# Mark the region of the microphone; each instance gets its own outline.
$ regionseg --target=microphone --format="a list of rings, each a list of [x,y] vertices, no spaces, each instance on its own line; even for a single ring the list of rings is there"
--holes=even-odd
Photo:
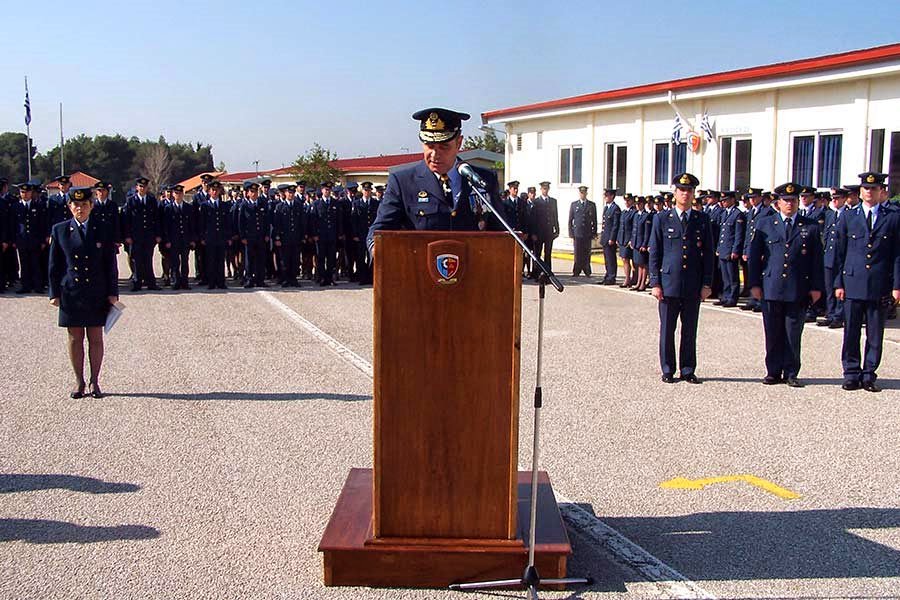
[[[458,167],[459,174],[466,178],[472,185],[485,189],[488,189],[488,185],[478,173],[474,170],[470,164],[463,162],[461,162]]]

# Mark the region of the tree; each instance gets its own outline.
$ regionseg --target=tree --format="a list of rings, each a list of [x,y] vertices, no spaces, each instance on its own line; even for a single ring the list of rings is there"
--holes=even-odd
[[[158,191],[158,186],[162,183],[167,183],[172,171],[172,162],[168,148],[163,142],[151,146],[145,147],[141,164],[144,176],[150,179],[150,190],[154,192]]]
[[[308,150],[306,154],[298,156],[292,165],[292,172],[298,179],[302,179],[315,186],[322,182],[334,182],[341,178],[342,172],[330,164],[337,159],[337,155],[315,143],[312,149]]]
[[[0,176],[5,176],[13,183],[24,182],[27,178],[28,172],[27,138],[25,134],[13,132],[0,133]],[[37,154],[37,150],[32,141],[31,150],[33,159]]]
[[[493,129],[486,129],[483,136],[468,137],[464,139],[463,150],[482,149],[492,152],[503,154],[505,153],[505,143],[499,139]]]

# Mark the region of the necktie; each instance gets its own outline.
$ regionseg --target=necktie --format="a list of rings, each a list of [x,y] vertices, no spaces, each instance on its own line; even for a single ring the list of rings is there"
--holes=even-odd
[[[453,205],[452,190],[450,180],[448,175],[444,174],[445,175],[441,175],[440,180],[442,184],[444,195],[445,201],[451,206]]]
[[[873,210],[869,210],[869,211],[866,218],[867,226],[868,231],[871,233],[873,224]]]
[[[79,226],[79,230],[82,238],[83,240],[86,236],[86,224],[84,223],[80,223]]]
[[[785,221],[785,232],[786,238],[790,238],[792,231],[792,220],[789,216]]]
[[[681,221],[683,232],[686,231],[688,222],[688,215],[687,211],[684,211],[681,216]]]

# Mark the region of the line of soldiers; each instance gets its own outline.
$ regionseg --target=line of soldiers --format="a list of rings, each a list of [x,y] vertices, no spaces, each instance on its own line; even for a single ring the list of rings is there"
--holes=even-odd
[[[158,200],[149,190],[149,179],[139,176],[121,208],[110,199],[111,184],[101,181],[93,186],[95,204],[91,219],[99,220],[105,241],[125,247],[131,269],[132,291],[160,289],[154,271],[154,252],[161,253],[163,284],[176,289],[188,289],[189,255],[193,250],[197,284],[224,290],[226,275],[241,282],[246,288],[267,286],[267,278],[287,287],[298,287],[301,279],[317,282],[320,286],[333,285],[340,277],[363,285],[372,283],[371,263],[365,245],[366,234],[376,215],[385,188],[368,183],[350,183],[336,192],[331,181],[308,187],[304,181],[272,187],[270,180],[248,181],[226,192],[220,182],[204,174],[201,185],[188,200],[181,185],[161,185]],[[61,191],[49,197],[38,179],[19,184],[17,196],[9,193],[9,180],[0,178],[0,291],[19,281],[18,293],[43,293],[46,287],[50,229],[68,218],[67,196],[72,184],[68,176],[54,178]]]

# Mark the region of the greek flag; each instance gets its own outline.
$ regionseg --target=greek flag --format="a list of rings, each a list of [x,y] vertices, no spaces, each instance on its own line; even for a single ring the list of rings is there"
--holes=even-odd
[[[31,112],[29,95],[27,85],[27,81],[26,79],[25,88],[25,99],[24,103],[25,113],[25,122],[26,126],[30,125],[31,119]]]
[[[708,110],[706,113],[705,111],[701,120],[701,129],[707,142],[712,142],[715,136],[714,136],[711,124],[710,125],[708,114]]]
[[[678,144],[682,143],[682,128],[683,128],[680,117],[676,114],[674,121],[672,135],[672,139],[673,143]]]

